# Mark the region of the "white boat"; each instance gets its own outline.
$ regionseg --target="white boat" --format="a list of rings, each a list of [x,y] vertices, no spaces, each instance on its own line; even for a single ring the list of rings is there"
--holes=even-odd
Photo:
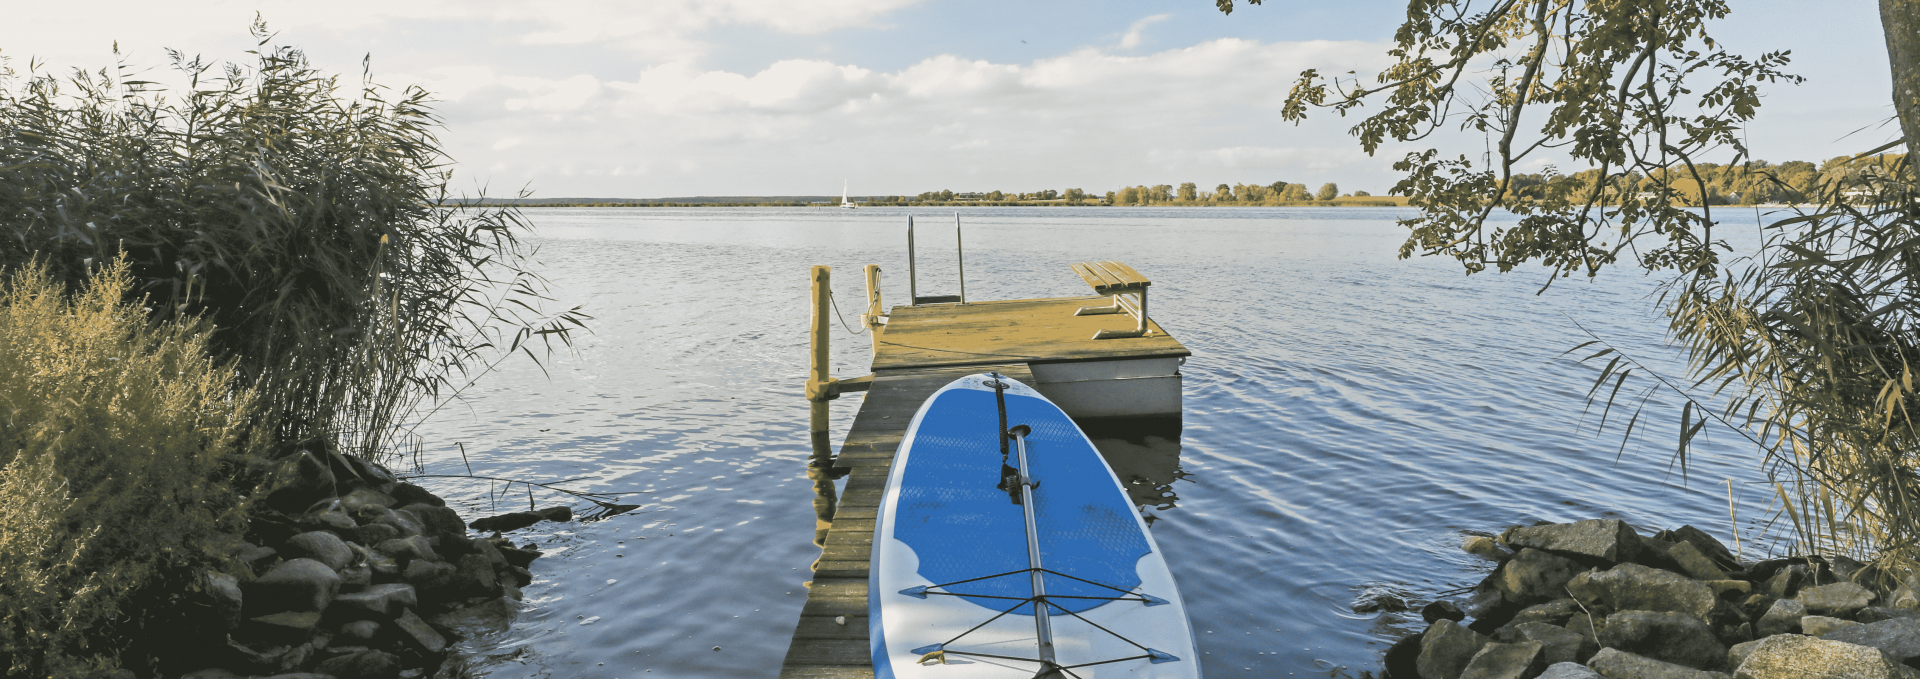
[[[847,192],[847,184],[843,182],[843,195],[840,207],[844,209],[854,209],[857,207],[849,200]]]

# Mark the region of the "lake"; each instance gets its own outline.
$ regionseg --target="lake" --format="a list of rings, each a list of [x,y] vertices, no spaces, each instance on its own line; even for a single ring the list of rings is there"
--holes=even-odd
[[[1727,480],[1731,478],[1745,559],[1764,552],[1753,533],[1771,495],[1753,450],[1730,432],[1708,428],[1685,473],[1672,462],[1678,400],[1656,395],[1623,447],[1618,409],[1604,432],[1584,399],[1597,369],[1562,354],[1588,338],[1576,323],[1676,378],[1685,367],[1662,343],[1664,325],[1652,302],[1657,282],[1632,269],[1558,282],[1541,295],[1544,269],[1467,277],[1453,260],[1396,258],[1407,210],[1382,208],[963,208],[967,297],[980,300],[1090,295],[1068,264],[1093,259],[1121,260],[1154,279],[1152,317],[1194,352],[1184,367],[1185,425],[1176,431],[1089,432],[1135,490],[1188,604],[1207,676],[1360,676],[1397,637],[1425,628],[1415,610],[1442,592],[1476,583],[1492,566],[1459,550],[1463,537],[1533,522],[1621,517],[1645,533],[1692,523],[1734,546]],[[803,384],[807,370],[808,266],[832,265],[838,309],[856,329],[865,301],[862,265],[881,265],[887,305],[906,299],[906,215],[917,217],[920,294],[957,293],[952,209],[697,208],[689,209],[529,209],[553,296],[598,318],[576,348],[541,367],[510,359],[420,428],[425,472],[518,478],[591,491],[628,491],[640,510],[602,522],[540,525],[511,535],[546,550],[512,631],[465,644],[492,677],[772,677],[778,674],[817,554]],[[527,507],[527,487],[426,478],[469,519]],[[834,375],[865,375],[871,350],[867,336],[835,330]],[[832,403],[836,444],[860,405],[857,393]],[[532,500],[543,507],[568,498],[542,490]]]

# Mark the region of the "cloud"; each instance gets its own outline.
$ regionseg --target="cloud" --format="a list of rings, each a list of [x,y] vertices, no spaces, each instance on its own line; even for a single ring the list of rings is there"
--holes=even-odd
[[[1152,24],[1168,19],[1170,14],[1159,14],[1146,17],[1134,23],[1122,38],[1119,44],[1122,49],[1132,49],[1138,47],[1142,42],[1144,30]]]

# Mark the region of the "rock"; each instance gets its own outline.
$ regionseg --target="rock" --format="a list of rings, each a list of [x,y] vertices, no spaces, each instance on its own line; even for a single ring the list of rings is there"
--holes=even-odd
[[[180,679],[245,679],[244,675],[237,674],[225,668],[213,667],[188,672],[180,676]]]
[[[267,561],[278,554],[278,551],[270,547],[258,546],[253,543],[242,541],[234,557],[256,572],[267,565]]]
[[[1805,604],[1809,614],[1816,615],[1833,614],[1839,616],[1848,616],[1866,607],[1876,596],[1863,586],[1850,582],[1837,583],[1806,588],[1799,593],[1798,599]]]
[[[357,528],[358,524],[346,511],[338,500],[327,497],[314,505],[298,521],[299,525],[309,530],[336,531],[350,533]]]
[[[397,529],[399,537],[409,537],[425,534],[425,527],[414,514],[401,512],[377,505],[368,505],[355,512],[361,524],[384,524]]]
[[[473,530],[500,532],[516,530],[530,526],[541,521],[544,518],[532,512],[513,512],[479,519],[471,522],[470,526]]]
[[[354,543],[349,543],[349,547],[355,552],[359,560],[367,566],[372,573],[374,582],[379,583],[392,582],[398,579],[402,571],[397,562],[389,556],[377,550],[368,548]]]
[[[1920,610],[1870,606],[1856,613],[1853,619],[1861,623],[1870,624],[1887,620],[1920,617]]]
[[[341,625],[335,640],[349,644],[364,645],[372,642],[378,637],[382,627],[381,623],[374,620],[357,620]]]
[[[1492,538],[1480,536],[1469,536],[1463,541],[1462,548],[1465,552],[1490,559],[1502,561],[1512,557],[1513,553],[1500,545]]]
[[[372,569],[370,565],[363,563],[347,567],[340,571],[342,582],[341,592],[345,593],[365,591],[373,582]]]
[[[537,558],[543,555],[543,552],[533,549],[513,547],[510,543],[504,545],[496,543],[495,548],[507,561],[512,566],[525,569]]]
[[[1778,599],[1756,624],[1755,633],[1763,637],[1792,632],[1799,632],[1802,618],[1806,617],[1807,609],[1803,602],[1796,599]]]
[[[1826,640],[1842,642],[1876,648],[1896,662],[1907,663],[1920,655],[1920,618],[1902,617],[1866,624],[1848,625],[1818,636]]]
[[[432,622],[442,628],[450,630],[462,637],[469,638],[506,633],[520,610],[519,604],[507,598],[501,597],[488,600],[482,603],[453,610],[433,617]]]
[[[1801,618],[1801,625],[1802,633],[1809,636],[1823,637],[1829,633],[1848,627],[1864,625],[1854,621],[1824,616],[1810,615]]]
[[[1563,597],[1552,601],[1528,607],[1518,612],[1508,624],[1510,626],[1530,622],[1539,622],[1551,625],[1563,625],[1573,616],[1582,612],[1574,599]]]
[[[1583,665],[1574,662],[1551,664],[1537,679],[1605,679],[1602,675]]]
[[[1690,542],[1681,542],[1676,544],[1668,551],[1668,555],[1682,568],[1684,573],[1697,580],[1728,580],[1729,576]]]
[[[413,504],[403,507],[398,511],[414,514],[425,528],[426,534],[451,539],[464,539],[467,532],[467,525],[461,520],[456,511],[443,505]]]
[[[261,679],[338,679],[333,675],[315,672],[288,672],[264,677]],[[296,665],[303,663],[297,662],[290,663]]]
[[[434,656],[446,650],[447,642],[442,636],[410,609],[407,609],[394,620],[393,627],[401,634],[402,640],[412,647]]]
[[[445,501],[415,484],[401,482],[397,484],[389,493],[395,500],[395,504],[402,506],[407,506],[415,504],[427,504],[437,506],[445,506]]]
[[[420,605],[414,586],[405,584],[382,584],[373,586],[364,592],[340,595],[329,610],[329,615],[336,615],[341,619],[390,619],[399,615],[401,611]]]
[[[1458,679],[1461,672],[1478,652],[1489,642],[1488,638],[1450,620],[1442,619],[1432,624],[1423,635],[1420,654],[1416,662],[1419,678],[1424,679]]]
[[[1890,594],[1888,601],[1888,606],[1895,609],[1908,610],[1920,609],[1920,592],[1916,592],[1910,585],[1903,584]]]
[[[1741,605],[1742,613],[1747,619],[1756,621],[1768,611],[1779,598],[1766,593],[1757,593],[1748,597]]]
[[[236,578],[225,573],[209,572],[203,576],[203,592],[208,608],[223,630],[230,630],[241,621],[244,602],[244,594]]]
[[[1402,638],[1394,643],[1384,654],[1383,663],[1384,677],[1392,679],[1419,679],[1417,660],[1420,654],[1422,634],[1413,634]]]
[[[1564,587],[1578,570],[1577,564],[1569,559],[1531,548],[1522,548],[1516,556],[1501,566],[1498,583],[1507,599],[1520,605],[1564,597]]]
[[[383,523],[370,523],[360,526],[353,531],[354,541],[363,544],[376,545],[387,540],[400,537],[400,531],[392,525]]]
[[[1609,616],[1599,633],[1600,646],[1614,648],[1652,659],[1699,669],[1718,668],[1726,659],[1727,647],[1720,642],[1708,622],[1686,614],[1668,611],[1622,610]]]
[[[1723,543],[1704,531],[1688,525],[1684,525],[1680,528],[1656,533],[1655,537],[1677,543],[1689,543],[1701,554],[1712,560],[1721,570],[1740,570],[1739,562]]]
[[[1596,519],[1566,524],[1552,524],[1528,527],[1511,527],[1500,536],[1499,542],[1515,548],[1531,548],[1616,563],[1631,560],[1640,547],[1640,537],[1623,521],[1611,519],[1600,520]]]
[[[277,467],[268,485],[274,489],[267,494],[265,501],[268,506],[278,510],[291,513],[299,511],[321,498],[330,496],[334,488],[335,479],[328,465],[313,453],[302,451],[277,461]]]
[[[472,553],[482,556],[497,571],[507,568],[509,563],[504,556],[491,541],[483,538],[475,538],[469,541],[472,548]],[[1405,610],[1404,602],[1400,602],[1397,608],[1388,605],[1388,610]]]
[[[255,617],[248,621],[239,632],[247,639],[276,644],[301,644],[311,638],[318,627],[321,619],[321,613],[316,611],[290,611]]]
[[[1456,622],[1464,619],[1466,615],[1457,605],[1449,601],[1436,601],[1421,608],[1420,613],[1423,621],[1429,624],[1441,619],[1448,619]]]
[[[1734,597],[1742,597],[1751,591],[1752,583],[1741,580],[1707,580],[1703,582],[1713,590],[1716,596],[1723,598]]]
[[[533,512],[544,520],[563,523],[572,521],[572,507],[563,505],[540,509]]]
[[[1704,584],[1669,572],[1626,562],[1608,570],[1588,575],[1578,588],[1571,580],[1569,586],[1578,598],[1583,590],[1598,595],[1596,599],[1613,611],[1636,610],[1680,612],[1704,620],[1711,614],[1717,601],[1712,589]]]
[[[470,554],[461,558],[456,565],[457,571],[449,585],[456,591],[468,596],[482,596],[497,595],[500,591],[497,576],[492,564],[486,557],[476,554]]]
[[[1641,540],[1640,550],[1631,561],[1645,566],[1677,572],[1684,572],[1683,568],[1670,556],[1670,552],[1676,543],[1662,539],[1644,536]]]
[[[401,664],[398,657],[390,653],[378,650],[365,650],[358,652],[334,657],[320,662],[314,668],[317,673],[339,677],[349,677],[357,679],[398,679]]]
[[[1726,667],[1737,669],[1758,646],[1763,643],[1765,639],[1758,639],[1734,645],[1729,648]]]
[[[313,531],[296,535],[288,539],[281,551],[289,558],[306,558],[321,562],[337,572],[352,561],[353,553],[338,536],[330,532]]]
[[[330,604],[340,589],[341,580],[333,570],[321,562],[310,559],[300,558],[280,563],[267,574],[243,586],[246,608],[250,614],[263,614],[285,611],[320,611]]]
[[[1471,659],[1460,675],[1460,679],[1531,679],[1543,671],[1546,664],[1543,660],[1543,644],[1530,641],[1523,641],[1516,643],[1486,643]]]
[[[1908,669],[1893,662],[1875,648],[1793,634],[1782,634],[1763,639],[1748,655],[1734,673],[1735,679],[1889,679],[1908,676]]]
[[[410,537],[396,538],[378,544],[376,548],[379,552],[390,556],[403,567],[413,561],[422,559],[430,561],[438,561],[439,557],[428,543],[425,537],[418,535],[414,535]]]
[[[510,578],[516,587],[526,587],[532,580],[532,576],[529,570],[520,567],[512,566],[508,566],[502,577]]]
[[[1706,671],[1675,664],[1668,663],[1612,648],[1602,648],[1586,665],[1608,679],[1727,679],[1728,675],[1718,672]]]
[[[1768,593],[1777,598],[1786,598],[1794,596],[1807,579],[1807,568],[1803,565],[1795,564],[1782,569],[1767,581],[1766,589]]]
[[[1511,624],[1494,635],[1494,640],[1504,643],[1516,643],[1522,641],[1529,641],[1542,644],[1542,660],[1548,665],[1565,662],[1576,662],[1580,658],[1584,639],[1581,634],[1562,627],[1540,622],[1527,622],[1516,624]]]
[[[423,591],[432,591],[441,589],[449,583],[458,570],[454,565],[439,562],[416,560],[408,565],[403,575],[404,581]]]
[[[381,466],[356,456],[345,456],[345,460],[354,474],[369,485],[383,487],[396,482],[395,477],[387,470]]]
[[[371,488],[360,488],[339,499],[341,504],[348,512],[356,512],[363,507],[376,505],[391,508],[396,505],[397,500],[390,495]]]

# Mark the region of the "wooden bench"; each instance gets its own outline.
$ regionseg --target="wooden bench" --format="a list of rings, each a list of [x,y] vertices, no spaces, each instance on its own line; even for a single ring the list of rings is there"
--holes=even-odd
[[[1151,281],[1127,265],[1111,261],[1094,261],[1071,264],[1071,268],[1087,282],[1097,293],[1110,296],[1111,305],[1078,308],[1075,315],[1090,315],[1127,313],[1136,320],[1136,327],[1131,330],[1101,329],[1092,338],[1105,339],[1142,337],[1150,334],[1147,309],[1147,292]]]

